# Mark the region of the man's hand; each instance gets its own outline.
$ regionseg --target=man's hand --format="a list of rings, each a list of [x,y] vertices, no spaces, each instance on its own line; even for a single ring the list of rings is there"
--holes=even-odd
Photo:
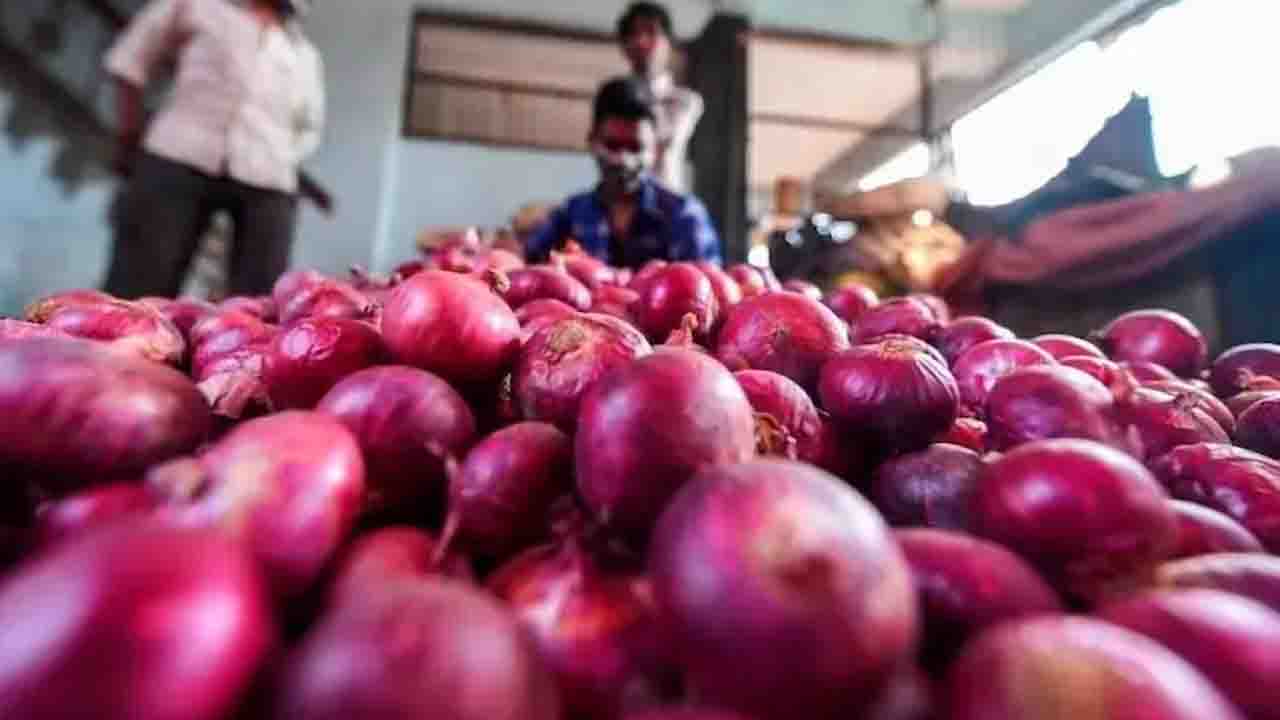
[[[314,203],[321,212],[328,216],[333,216],[335,205],[332,195],[315,181],[313,177],[302,171],[299,175],[299,190],[302,196]]]

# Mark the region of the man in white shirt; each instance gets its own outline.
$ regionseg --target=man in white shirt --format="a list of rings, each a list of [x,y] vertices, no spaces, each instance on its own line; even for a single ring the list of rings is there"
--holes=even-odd
[[[287,268],[295,224],[299,164],[318,147],[324,114],[323,67],[318,53],[304,35],[298,21],[309,0],[150,0],[106,55],[105,67],[117,81],[120,155],[117,168],[129,178],[123,194],[106,291],[122,297],[177,294],[208,222],[217,211],[226,211],[236,227],[230,255],[229,288],[233,294],[267,294],[277,276]],[[172,90],[164,106],[149,124],[144,121],[143,91],[156,70],[168,64],[176,67]]]
[[[673,32],[670,15],[664,7],[654,2],[634,2],[618,21],[617,33],[620,43],[634,74],[647,84],[656,101],[658,148],[652,175],[669,189],[676,192],[687,192],[685,173],[688,143],[704,110],[704,104],[700,95],[691,89],[676,85],[670,69]]]

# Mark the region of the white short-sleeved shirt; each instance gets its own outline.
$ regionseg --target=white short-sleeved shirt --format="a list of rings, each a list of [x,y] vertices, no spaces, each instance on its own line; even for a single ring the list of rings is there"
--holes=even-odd
[[[244,4],[227,0],[150,0],[106,55],[105,66],[109,74],[144,87],[156,68],[171,60],[177,64],[171,96],[149,127],[143,146],[147,151],[214,176],[226,176],[251,186],[291,193],[296,191],[298,165],[318,147],[324,116],[323,67],[318,53],[293,21],[283,27],[265,28]]]

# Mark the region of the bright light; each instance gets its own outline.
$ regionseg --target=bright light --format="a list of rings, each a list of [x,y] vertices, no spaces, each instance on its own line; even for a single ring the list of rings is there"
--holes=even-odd
[[[864,192],[910,179],[918,178],[926,175],[930,169],[930,155],[928,146],[922,143],[915,143],[859,180],[857,185],[858,189]]]
[[[769,248],[765,245],[756,245],[749,251],[747,260],[750,265],[762,268],[768,268],[770,265],[770,253]]]
[[[922,209],[914,212],[911,217],[912,223],[917,227],[923,228],[931,226],[934,221],[934,216],[932,212],[926,209]]]
[[[833,241],[839,244],[847,243],[857,233],[857,225],[852,222],[839,222],[831,226],[830,234]]]

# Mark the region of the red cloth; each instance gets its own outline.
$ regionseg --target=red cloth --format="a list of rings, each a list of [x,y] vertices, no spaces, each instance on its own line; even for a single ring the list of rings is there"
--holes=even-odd
[[[1086,290],[1113,286],[1140,279],[1209,242],[1224,237],[1260,215],[1280,209],[1280,161],[1271,158],[1244,168],[1244,172],[1215,187],[1201,190],[1154,193],[1069,209],[1038,220],[1026,228],[1019,243],[1003,239],[992,242],[977,264],[981,282],[1014,285],[1036,285],[1066,290]]]

